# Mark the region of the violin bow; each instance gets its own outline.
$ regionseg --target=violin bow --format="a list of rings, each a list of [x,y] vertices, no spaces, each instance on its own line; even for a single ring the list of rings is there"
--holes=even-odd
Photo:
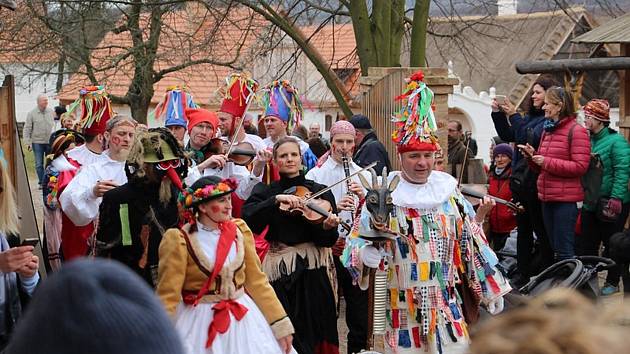
[[[372,163],[359,170],[340,180],[321,190],[313,194],[309,197],[305,199],[305,203],[313,199],[318,197],[326,192],[330,190],[337,185],[346,181],[350,179],[354,176],[359,174],[373,167],[378,163],[376,162],[372,162]]]
[[[467,131],[465,134],[466,139],[465,152],[464,159],[462,163],[462,167],[458,178],[458,182],[457,186],[460,187],[463,177],[467,162],[468,158],[469,147],[472,135],[472,133]]]
[[[244,121],[244,117],[241,117],[241,119],[238,125],[230,142],[230,144],[226,153],[226,156],[230,156],[229,155],[232,151],[237,139],[238,134],[243,125]],[[248,107],[246,107],[245,113],[246,112]]]

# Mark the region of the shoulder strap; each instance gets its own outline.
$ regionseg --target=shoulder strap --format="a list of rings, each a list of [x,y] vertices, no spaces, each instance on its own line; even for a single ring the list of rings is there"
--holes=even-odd
[[[187,249],[192,258],[195,263],[204,274],[209,277],[211,276],[211,271],[204,267],[199,260],[195,252],[192,247],[189,237],[189,236],[184,230],[180,230],[181,233],[186,243]]]

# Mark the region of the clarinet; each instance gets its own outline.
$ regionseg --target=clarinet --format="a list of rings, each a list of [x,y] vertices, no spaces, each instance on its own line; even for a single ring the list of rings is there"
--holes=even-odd
[[[346,178],[350,176],[349,160],[347,156],[347,152],[342,155],[342,163],[344,171],[345,176]],[[347,192],[349,195],[353,195],[350,188],[352,182],[351,179],[347,179],[346,183],[347,187]],[[355,212],[355,210],[352,210],[351,213],[352,217],[351,221],[354,222]]]

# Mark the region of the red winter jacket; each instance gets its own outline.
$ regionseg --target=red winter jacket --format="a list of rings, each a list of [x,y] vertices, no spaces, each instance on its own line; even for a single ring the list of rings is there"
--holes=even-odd
[[[535,154],[544,156],[543,166],[534,166],[541,171],[537,183],[539,199],[544,202],[577,202],[582,201],[584,195],[580,177],[586,173],[589,163],[591,150],[589,137],[586,129],[577,123],[574,115],[561,120],[553,131],[543,131],[540,146]],[[568,142],[571,129],[572,141]]]
[[[489,214],[489,218],[490,230],[495,233],[508,233],[516,227],[516,218],[511,209],[504,205],[497,203],[495,207],[492,208]],[[512,193],[510,189],[510,181],[511,169],[509,168],[498,177],[492,170],[489,174],[489,183],[488,194],[511,202],[512,197]]]

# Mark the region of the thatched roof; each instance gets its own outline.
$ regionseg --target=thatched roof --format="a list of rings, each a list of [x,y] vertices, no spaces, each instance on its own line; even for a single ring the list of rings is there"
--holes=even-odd
[[[581,6],[564,11],[559,11],[489,17],[463,17],[458,20],[439,19],[433,21],[433,30],[444,36],[430,36],[427,45],[427,58],[429,66],[446,67],[449,61],[453,62],[454,72],[461,80],[463,85],[470,86],[477,92],[486,91],[491,87],[495,87],[498,94],[507,94],[513,102],[522,103],[538,75],[521,75],[516,72],[514,65],[517,61],[538,60],[547,60],[568,56],[574,58],[588,56],[590,49],[576,44],[567,44],[567,40],[587,31],[595,26],[587,12]],[[457,38],[450,38],[456,34]]]
[[[630,43],[630,13],[612,20],[578,37],[573,39],[573,43]]]

